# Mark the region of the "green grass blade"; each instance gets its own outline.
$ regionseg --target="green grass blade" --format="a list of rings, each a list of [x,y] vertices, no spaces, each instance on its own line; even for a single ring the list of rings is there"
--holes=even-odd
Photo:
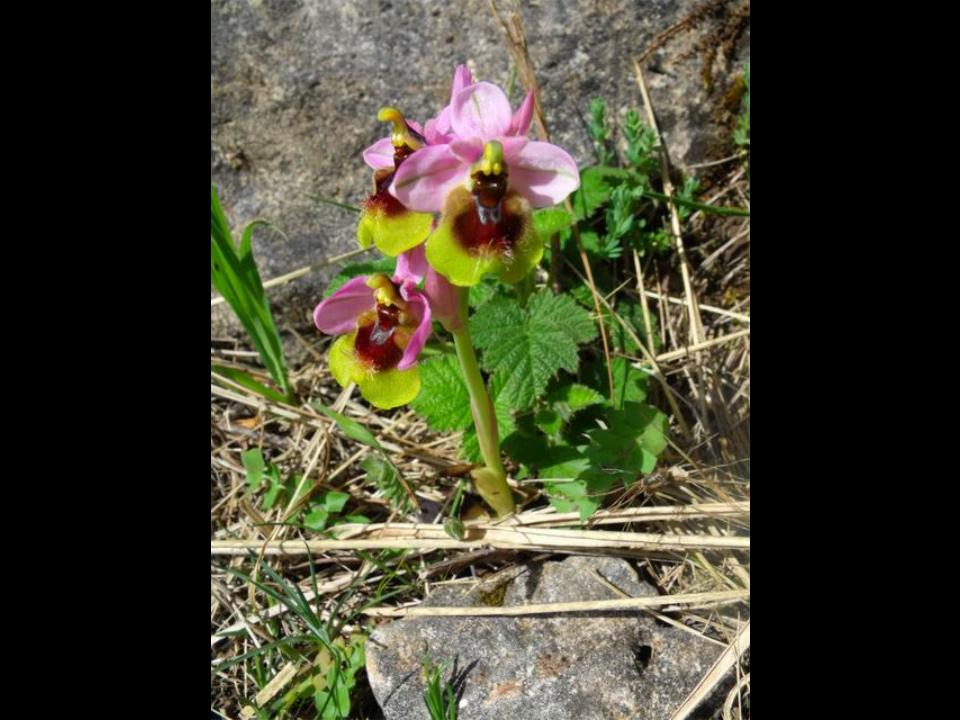
[[[281,341],[269,308],[251,249],[252,230],[265,222],[259,220],[249,224],[244,232],[239,253],[233,242],[227,222],[217,197],[216,188],[211,185],[212,222],[211,227],[211,278],[214,285],[234,311],[246,330],[266,367],[279,386],[288,401],[292,399],[287,367]]]
[[[213,364],[210,368],[218,374],[272,401],[283,404],[287,404],[287,398],[279,392],[260,383],[248,374],[242,371],[229,367]]]
[[[386,452],[374,435],[361,424],[356,421],[341,414],[317,402],[310,402],[311,406],[317,411],[335,421],[346,436],[380,451],[380,452]]]
[[[721,215],[750,217],[750,211],[746,209],[737,207],[720,207],[705,204],[675,196],[671,199],[678,205],[684,206],[697,209],[707,213]],[[642,196],[651,199],[666,201],[670,200],[669,196],[649,190],[642,190]]]

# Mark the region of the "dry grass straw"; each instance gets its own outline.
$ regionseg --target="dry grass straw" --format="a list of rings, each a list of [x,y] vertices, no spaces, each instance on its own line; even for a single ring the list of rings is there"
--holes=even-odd
[[[460,607],[422,606],[390,608],[384,607],[365,610],[365,614],[376,617],[395,617],[516,616],[582,612],[603,612],[672,606],[679,607],[684,605],[723,604],[739,601],[749,597],[748,591],[743,590],[727,591],[698,593],[669,596],[650,596],[601,600],[552,603],[533,603],[524,605],[493,607]]]

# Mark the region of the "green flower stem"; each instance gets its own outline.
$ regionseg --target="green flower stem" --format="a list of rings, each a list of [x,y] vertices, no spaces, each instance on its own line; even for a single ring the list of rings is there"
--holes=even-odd
[[[514,511],[515,507],[512,493],[506,481],[505,472],[500,458],[498,428],[494,408],[482,378],[469,332],[467,319],[469,288],[459,288],[459,301],[460,327],[453,332],[457,354],[471,399],[471,411],[477,432],[480,450],[486,466],[473,472],[473,477],[479,494],[501,517]]]

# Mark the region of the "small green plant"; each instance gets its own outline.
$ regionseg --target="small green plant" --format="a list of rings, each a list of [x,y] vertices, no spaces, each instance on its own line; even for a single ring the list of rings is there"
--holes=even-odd
[[[329,526],[344,523],[367,523],[370,519],[360,514],[340,515],[350,498],[349,494],[334,490],[328,490],[308,498],[311,487],[310,482],[304,482],[301,475],[291,474],[286,480],[282,480],[280,470],[275,464],[265,462],[260,448],[250,448],[240,455],[246,473],[247,493],[251,496],[265,488],[260,500],[262,510],[267,511],[290,502],[296,511],[286,522],[302,526],[315,532],[321,532]]]
[[[431,720],[457,720],[458,714],[458,700],[456,691],[452,684],[443,678],[448,666],[446,662],[434,665],[426,658],[423,662],[423,671],[425,682],[424,700],[430,715]]]
[[[364,668],[366,635],[355,631],[348,639],[342,634],[344,626],[359,617],[365,610],[399,594],[409,592],[412,586],[400,577],[407,571],[402,551],[388,550],[376,556],[359,553],[367,566],[327,609],[326,621],[319,607],[313,608],[298,584],[285,580],[266,562],[260,566],[267,579],[257,581],[237,568],[229,568],[227,572],[251,584],[265,594],[271,604],[283,604],[299,625],[300,632],[284,633],[276,622],[267,622],[264,627],[275,639],[264,642],[259,647],[215,666],[214,674],[240,662],[249,662],[252,675],[261,689],[276,674],[266,668],[268,664],[294,663],[298,670],[287,691],[267,702],[264,707],[253,707],[258,717],[267,720],[284,720],[302,716],[306,708],[312,706],[312,717],[324,720],[348,720],[353,704],[352,695],[357,683],[356,676]],[[344,610],[373,571],[380,571],[384,576],[371,599]],[[312,559],[308,556],[313,596],[321,598]],[[384,562],[392,557],[395,562],[391,567]],[[387,590],[388,582],[396,585]]]
[[[275,325],[252,252],[251,243],[253,230],[266,222],[256,220],[248,224],[242,234],[239,246],[235,245],[218,199],[215,186],[211,186],[212,223],[211,228],[211,275],[213,284],[230,306],[246,330],[263,363],[280,389],[280,393],[267,388],[241,371],[219,367],[215,369],[248,388],[275,400],[279,398],[289,402],[293,400],[292,388],[289,381],[287,365],[280,337]]]
[[[606,107],[603,98],[595,98],[590,105],[590,120],[588,126],[588,131],[593,141],[594,150],[598,163],[602,165],[610,165],[615,162],[616,156],[611,146],[610,142],[612,135],[612,130],[606,116]]]

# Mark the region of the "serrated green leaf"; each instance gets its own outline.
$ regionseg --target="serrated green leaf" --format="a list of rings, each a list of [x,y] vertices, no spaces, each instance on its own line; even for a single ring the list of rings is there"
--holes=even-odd
[[[499,282],[496,276],[491,275],[487,275],[479,283],[469,288],[469,307],[474,309],[478,308],[496,296],[502,287],[507,288]]]
[[[505,401],[516,410],[526,409],[543,393],[549,380],[561,369],[575,373],[579,362],[577,345],[593,339],[596,335],[596,329],[591,317],[570,298],[543,290],[531,296],[525,309],[521,309],[515,302],[505,298],[494,299],[479,309],[471,320],[470,329],[476,345],[483,350],[482,367],[500,377]]]
[[[573,383],[564,383],[549,391],[546,397],[547,407],[540,409],[536,414],[534,420],[536,425],[545,433],[556,441],[558,440],[565,424],[580,410],[592,405],[605,403],[605,399],[599,392],[584,385]]]
[[[539,477],[545,481],[554,480],[570,481],[579,477],[589,470],[591,466],[591,462],[589,458],[573,448],[564,448],[567,450],[573,451],[568,458],[540,468]]]
[[[421,386],[421,390],[417,397],[410,403],[410,407],[425,418],[430,428],[436,431],[454,431],[463,430],[472,424],[470,408],[469,392],[464,382],[459,364],[455,356],[449,354],[419,363]]]
[[[588,167],[580,171],[581,186],[573,195],[571,199],[577,221],[589,218],[609,199],[614,187],[622,180],[628,177],[629,173],[625,170],[613,167],[600,165]]]
[[[552,506],[559,512],[567,512],[578,511],[580,515],[580,521],[583,522],[600,506],[601,496],[593,494],[586,480],[576,480],[562,483],[546,483],[544,489]]]
[[[651,472],[655,468],[657,456],[667,445],[666,434],[668,427],[666,415],[646,403],[626,402],[622,410],[612,411],[608,417],[608,430],[599,429],[588,432],[592,442],[586,453],[593,463],[595,469],[603,469],[621,479],[628,484],[636,480],[639,475]]]
[[[558,437],[563,427],[563,420],[555,410],[547,408],[539,410],[536,414],[534,419],[536,426],[542,430],[547,435],[554,438]]]
[[[576,383],[562,384],[550,392],[547,397],[547,401],[563,420],[567,420],[576,412],[591,405],[605,402],[605,397],[592,388]]]
[[[574,216],[569,213],[564,209],[559,207],[539,209],[533,213],[533,220],[534,228],[538,235],[545,244],[552,236],[570,227],[574,221]]]

